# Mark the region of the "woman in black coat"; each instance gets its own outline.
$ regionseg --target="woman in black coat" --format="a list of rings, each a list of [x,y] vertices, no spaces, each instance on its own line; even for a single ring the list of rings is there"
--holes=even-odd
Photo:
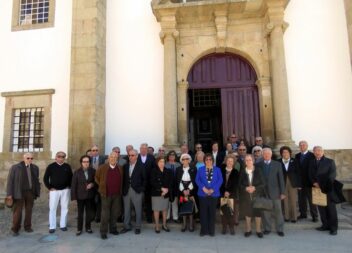
[[[170,231],[166,224],[167,220],[167,212],[170,198],[172,194],[173,184],[173,176],[171,171],[165,168],[165,157],[160,157],[156,159],[156,167],[152,168],[150,179],[151,185],[152,207],[154,215],[155,227],[155,232],[160,234],[159,221],[160,212],[162,212],[162,218],[163,222],[162,229],[167,232]]]
[[[235,165],[235,159],[233,155],[230,154],[225,156],[225,163],[221,170],[222,171],[223,183],[220,189],[222,198],[228,198],[233,204],[231,207],[234,212],[234,215],[230,217],[227,217],[224,215],[221,216],[222,224],[222,234],[226,234],[227,230],[227,226],[229,226],[230,234],[233,235],[235,234],[234,226],[237,220],[238,222],[238,216],[235,212],[237,204],[238,194],[238,190],[239,172],[235,168],[234,163]]]
[[[197,171],[196,167],[190,165],[191,160],[191,156],[187,154],[182,154],[180,158],[180,162],[182,163],[182,166],[177,168],[176,175],[176,184],[175,186],[177,190],[180,206],[184,200],[191,201],[195,204],[195,200],[194,196],[196,196],[197,192],[197,186],[195,182]],[[185,233],[187,226],[187,216],[189,219],[189,231],[192,232],[194,231],[194,220],[193,213],[181,216],[183,221],[181,231]]]
[[[242,206],[241,210],[245,216],[246,222],[246,226],[245,237],[249,237],[251,234],[251,218],[255,217],[256,228],[257,236],[262,239],[263,235],[261,228],[261,211],[253,208],[253,200],[258,196],[264,196],[264,191],[265,183],[261,168],[254,166],[254,157],[251,155],[245,155],[245,169],[241,170],[239,181],[240,194],[241,206]]]
[[[95,216],[95,212],[94,207],[95,207],[94,200],[96,190],[94,178],[95,178],[95,171],[90,165],[90,156],[85,155],[80,158],[81,167],[75,171],[72,178],[71,189],[71,200],[76,200],[78,209],[77,230],[76,236],[81,235],[83,227],[83,216],[85,210],[86,216],[85,223],[86,233],[92,233],[91,227],[91,223]]]

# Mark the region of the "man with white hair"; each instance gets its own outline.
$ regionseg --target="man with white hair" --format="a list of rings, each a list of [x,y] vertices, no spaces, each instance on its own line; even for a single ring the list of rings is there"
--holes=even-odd
[[[334,160],[328,158],[324,156],[324,149],[320,146],[315,146],[313,149],[315,159],[310,161],[309,166],[309,178],[311,185],[315,188],[319,188],[322,192],[326,194],[327,198],[327,206],[318,206],[318,208],[322,224],[322,226],[317,228],[318,231],[330,231],[330,235],[337,235],[338,224],[338,220],[336,208],[336,204],[332,201],[333,187],[334,182],[336,177],[336,166]]]
[[[33,162],[33,153],[25,153],[23,157],[23,161],[19,163],[12,166],[9,173],[7,180],[7,198],[13,200],[14,205],[12,209],[13,215],[12,227],[11,229],[13,236],[18,236],[21,227],[22,213],[23,207],[25,210],[24,228],[27,233],[33,232],[31,218],[32,220],[32,211],[34,203],[34,199],[40,196],[39,169]]]
[[[281,202],[285,197],[284,193],[285,191],[285,186],[282,168],[280,163],[272,159],[272,150],[269,148],[263,148],[263,161],[259,162],[258,165],[262,170],[266,184],[267,197],[272,200],[273,204],[273,211],[263,211],[263,220],[264,234],[268,234],[271,232],[272,222],[272,216],[274,217],[276,226],[276,231],[279,236],[283,237],[284,235],[283,229],[284,225],[284,220],[282,211]]]

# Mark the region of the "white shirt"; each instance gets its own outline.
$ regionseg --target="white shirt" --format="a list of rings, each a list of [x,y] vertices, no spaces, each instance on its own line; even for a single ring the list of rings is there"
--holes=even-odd
[[[131,177],[132,174],[135,166],[135,162],[134,164],[130,164],[129,169],[129,176]]]
[[[247,168],[245,169],[247,174],[248,174],[249,179],[249,183],[252,184],[253,174],[254,169],[250,170],[248,170]]]
[[[180,183],[179,188],[181,192],[184,190],[184,185],[183,187],[182,181],[191,181],[191,177],[190,176],[189,171],[190,167],[186,167],[188,168],[183,168],[183,175]],[[192,182],[190,182],[188,189],[192,190],[193,189],[193,185]]]
[[[143,155],[145,156],[141,155],[141,159],[142,163],[145,163],[147,158],[147,155]]]
[[[282,161],[285,167],[286,171],[288,171],[290,160],[287,160],[287,162],[285,163],[286,160],[285,159],[282,159]]]
[[[216,166],[216,160],[218,152],[217,151],[212,153],[214,160],[214,166]]]

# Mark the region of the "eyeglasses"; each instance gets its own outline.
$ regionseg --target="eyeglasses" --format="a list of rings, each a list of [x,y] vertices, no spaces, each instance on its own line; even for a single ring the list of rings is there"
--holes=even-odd
[[[189,158],[183,158],[182,161],[189,160]]]
[[[236,138],[236,136],[232,136],[229,138]]]
[[[57,158],[64,158],[66,157],[62,155],[58,155]]]
[[[82,163],[89,163],[89,161],[82,161]]]
[[[238,151],[246,151],[246,149],[238,149]]]
[[[254,152],[260,152],[260,150],[254,150]]]
[[[206,161],[212,161],[212,159],[211,158],[207,158],[207,159],[204,160]]]
[[[196,147],[196,149],[203,149],[201,148],[203,147],[200,146]]]
[[[97,150],[99,149],[93,149],[90,151],[95,152],[99,151]]]
[[[31,157],[27,157],[26,159],[29,160],[33,160],[35,158]]]
[[[132,157],[137,156],[135,155],[129,155],[127,156]]]

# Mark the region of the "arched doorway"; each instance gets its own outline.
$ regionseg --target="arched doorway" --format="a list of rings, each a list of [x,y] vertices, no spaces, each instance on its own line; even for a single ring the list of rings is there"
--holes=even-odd
[[[206,56],[197,61],[193,66],[190,71],[187,78],[189,85],[188,97],[189,113],[189,131],[190,141],[189,145],[193,147],[195,142],[201,142],[204,150],[209,152],[211,142],[215,140],[219,141],[221,146],[227,141],[227,137],[235,132],[239,138],[244,138],[250,145],[254,144],[255,136],[260,135],[260,121],[258,92],[256,84],[257,76],[253,68],[246,59],[240,56],[228,53],[215,53]]]

